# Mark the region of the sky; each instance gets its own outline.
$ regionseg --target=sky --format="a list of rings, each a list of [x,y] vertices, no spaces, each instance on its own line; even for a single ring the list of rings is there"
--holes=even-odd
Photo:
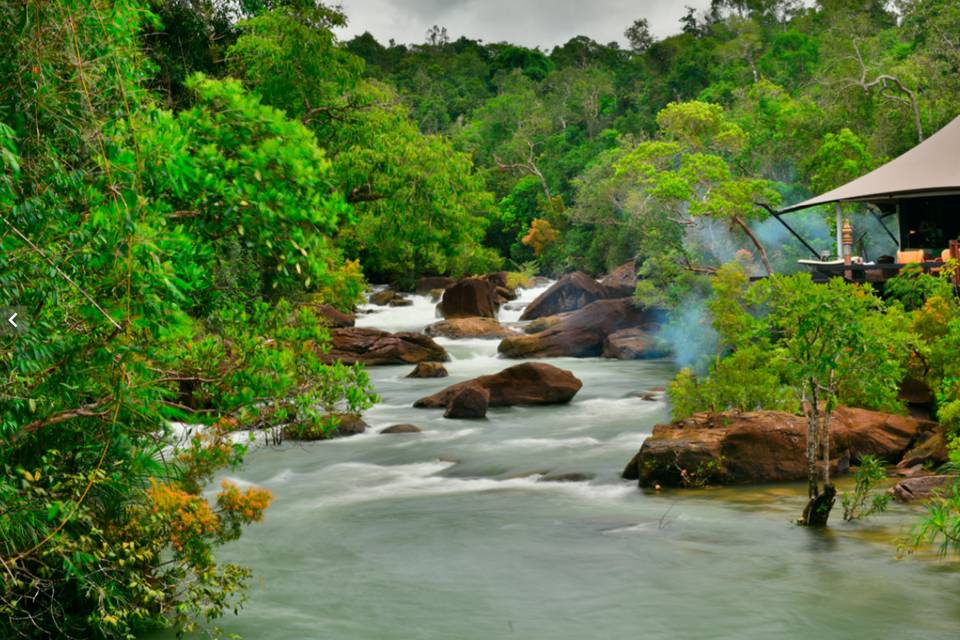
[[[369,30],[383,45],[393,38],[399,43],[423,43],[431,25],[446,26],[452,41],[463,35],[486,42],[506,41],[531,47],[539,46],[547,50],[578,35],[585,35],[601,43],[616,41],[625,44],[623,32],[636,18],[648,18],[653,34],[659,38],[680,32],[679,18],[685,13],[685,4],[700,9],[709,5],[709,0],[339,0],[351,24],[337,33],[344,41]]]

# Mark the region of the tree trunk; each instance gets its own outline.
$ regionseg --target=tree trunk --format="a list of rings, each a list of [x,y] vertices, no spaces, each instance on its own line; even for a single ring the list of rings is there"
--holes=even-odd
[[[819,495],[818,484],[817,461],[818,446],[817,448],[817,438],[819,430],[819,405],[815,387],[812,388],[812,396],[808,402],[807,411],[808,424],[806,450],[806,455],[808,479],[808,497],[812,500]]]
[[[836,488],[831,484],[827,484],[820,495],[808,501],[803,513],[801,524],[810,527],[825,527],[836,498]]]
[[[769,261],[767,253],[759,239],[752,231],[746,223],[738,216],[734,216],[732,219],[745,233],[757,249],[762,263],[768,275],[772,275],[773,271]]]

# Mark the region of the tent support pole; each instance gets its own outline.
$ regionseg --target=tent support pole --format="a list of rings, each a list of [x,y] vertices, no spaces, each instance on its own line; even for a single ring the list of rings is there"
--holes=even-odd
[[[820,256],[816,250],[797,232],[781,218],[780,214],[767,205],[762,203],[755,203],[759,206],[763,208],[775,219],[789,231],[804,247],[808,249],[815,258],[819,260]]]
[[[883,221],[882,216],[878,215],[876,211],[871,210],[871,212],[877,221],[898,248],[899,250],[899,240],[890,230]]]
[[[842,206],[838,201],[835,206],[836,214],[836,245],[837,251],[836,255],[840,258],[843,254],[842,233]]]

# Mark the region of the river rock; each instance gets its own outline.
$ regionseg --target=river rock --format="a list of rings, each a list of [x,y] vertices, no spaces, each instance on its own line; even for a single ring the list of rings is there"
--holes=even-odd
[[[467,338],[501,338],[515,334],[515,332],[503,326],[495,318],[477,317],[470,318],[454,318],[429,325],[425,330],[426,334],[433,337],[443,337],[456,339]]]
[[[413,406],[420,408],[441,408],[447,406],[451,398],[462,388],[472,386],[483,388],[489,392],[489,406],[495,407],[521,405],[563,404],[569,402],[582,387],[582,382],[570,372],[545,363],[522,363],[508,368],[496,374],[483,376],[451,386],[438,393],[417,400]]]
[[[597,300],[611,297],[608,291],[605,287],[585,273],[577,271],[564,276],[529,304],[519,320],[529,320],[578,310]]]
[[[618,267],[600,280],[600,284],[604,287],[607,293],[608,297],[630,297],[635,293],[637,282],[636,262],[632,260]]]
[[[918,435],[911,447],[904,455],[902,459],[897,465],[898,469],[903,470],[919,466],[930,469],[934,469],[946,463],[949,458],[946,439],[943,426],[932,422],[924,424],[932,426],[925,426]]]
[[[388,288],[372,293],[369,297],[370,304],[381,306],[386,306],[397,299],[404,299],[401,295],[392,289]]]
[[[542,482],[586,482],[595,478],[594,474],[588,473],[571,472],[567,473],[547,473],[538,480]]]
[[[602,357],[626,360],[660,358],[669,355],[668,351],[658,345],[651,331],[640,327],[634,327],[614,332],[607,336],[603,344]]]
[[[408,378],[418,378],[423,379],[448,377],[449,373],[441,362],[419,362],[411,373],[406,376]]]
[[[640,485],[684,486],[694,483],[732,484],[798,481],[806,479],[805,449],[807,424],[805,417],[772,411],[742,413],[730,412],[697,414],[677,423],[657,425],[623,472],[623,478],[639,480]],[[923,421],[860,409],[839,408],[831,418],[831,451],[834,457],[832,465],[836,473],[843,472],[863,455],[872,454],[886,460],[898,460],[918,431],[925,426]]]
[[[495,290],[498,302],[500,305],[516,300],[519,296],[515,291],[505,287],[497,286]]]
[[[377,329],[352,327],[331,330],[331,347],[329,351],[320,355],[324,363],[331,364],[339,360],[348,365],[360,362],[368,366],[410,364],[414,364],[425,361],[440,362],[450,360],[446,351],[429,337],[421,334],[404,332],[393,334]]]
[[[904,479],[888,491],[897,500],[901,502],[910,502],[927,499],[936,491],[943,490],[957,480],[957,476],[949,475],[928,475]]]
[[[364,432],[370,426],[357,414],[334,414],[338,422],[337,427],[330,431],[324,431],[322,425],[329,417],[323,419],[320,425],[289,424],[284,426],[282,433],[284,440],[301,441],[314,441],[354,436]]]
[[[508,289],[509,275],[507,271],[500,271],[487,274],[482,278],[497,287],[501,287],[510,290]]]
[[[490,402],[490,393],[484,388],[470,384],[460,387],[451,395],[447,403],[444,417],[450,419],[477,419],[485,417]]]
[[[381,434],[399,434],[420,433],[421,429],[415,425],[409,424],[398,424],[386,428],[380,431]]]
[[[447,319],[455,318],[482,317],[495,318],[497,313],[496,292],[496,286],[487,281],[477,278],[467,278],[459,281],[445,290],[438,308],[442,316]]]
[[[416,280],[414,290],[417,295],[425,295],[436,290],[443,290],[456,283],[456,279],[445,276],[435,276],[431,277],[424,277]]]
[[[345,313],[328,304],[321,304],[312,308],[327,326],[333,328],[340,328],[353,327],[355,323],[355,315],[351,314]]]
[[[532,334],[511,336],[504,339],[498,347],[499,353],[508,358],[581,357],[596,357],[602,354],[607,336],[626,328],[647,326],[653,324],[659,316],[658,312],[640,307],[634,304],[631,298],[598,300],[575,312],[561,317],[544,331]]]

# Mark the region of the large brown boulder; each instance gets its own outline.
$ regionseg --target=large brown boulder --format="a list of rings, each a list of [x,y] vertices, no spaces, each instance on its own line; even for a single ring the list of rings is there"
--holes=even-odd
[[[502,406],[560,404],[569,402],[582,387],[582,382],[570,372],[547,364],[539,363],[523,363],[506,369],[496,374],[483,376],[448,387],[440,392],[416,401],[414,406],[420,408],[441,408],[447,406],[451,398],[464,388],[471,386],[485,389],[489,394],[489,406],[496,407]]]
[[[331,349],[320,356],[325,363],[331,364],[339,360],[346,364],[362,363],[368,366],[410,364],[414,364],[425,361],[440,362],[449,360],[449,356],[445,350],[428,336],[415,333],[392,333],[372,328],[354,328],[334,329],[331,333]]]
[[[482,317],[495,318],[497,313],[496,292],[496,286],[487,280],[476,278],[465,278],[447,288],[444,292],[439,306],[439,310],[442,316],[447,319],[455,318]]]
[[[353,327],[355,323],[355,315],[342,312],[329,304],[322,304],[314,307],[314,310],[321,319],[328,327],[337,328]]]
[[[628,297],[633,295],[636,289],[637,279],[636,262],[632,260],[618,267],[609,274],[600,280],[600,284],[604,287],[607,293],[608,297]]]
[[[630,298],[598,300],[575,312],[562,316],[540,333],[511,336],[504,339],[498,347],[499,353],[508,358],[579,357],[596,357],[602,354],[607,336],[623,329],[648,325],[656,321],[657,313],[635,305]]]
[[[740,413],[697,414],[677,423],[656,425],[638,453],[624,471],[624,477],[638,480],[641,486],[655,485],[684,486],[703,483],[734,484],[796,481],[805,480],[807,472],[805,458],[807,423],[805,417],[772,411]],[[835,472],[842,472],[866,454],[872,454],[890,461],[898,460],[916,435],[925,425],[923,421],[866,410],[841,408],[836,411],[831,421],[831,450]]]
[[[455,318],[444,320],[428,326],[425,330],[426,334],[433,337],[443,337],[456,339],[465,338],[502,338],[508,336],[515,335],[515,332],[503,326],[495,318],[477,317],[470,318]]]
[[[650,328],[633,327],[615,332],[606,337],[603,346],[602,357],[626,360],[660,358],[669,355],[667,350],[658,345]]]
[[[421,295],[425,295],[437,290],[443,290],[456,283],[456,279],[445,276],[435,276],[431,277],[424,277],[416,280],[414,289],[416,294]]]
[[[450,419],[474,419],[485,418],[491,395],[487,389],[473,385],[467,385],[459,388],[448,400],[444,417]]]
[[[577,271],[564,276],[527,306],[519,320],[531,320],[542,317],[578,310],[597,300],[613,297],[605,287],[585,273]]]

